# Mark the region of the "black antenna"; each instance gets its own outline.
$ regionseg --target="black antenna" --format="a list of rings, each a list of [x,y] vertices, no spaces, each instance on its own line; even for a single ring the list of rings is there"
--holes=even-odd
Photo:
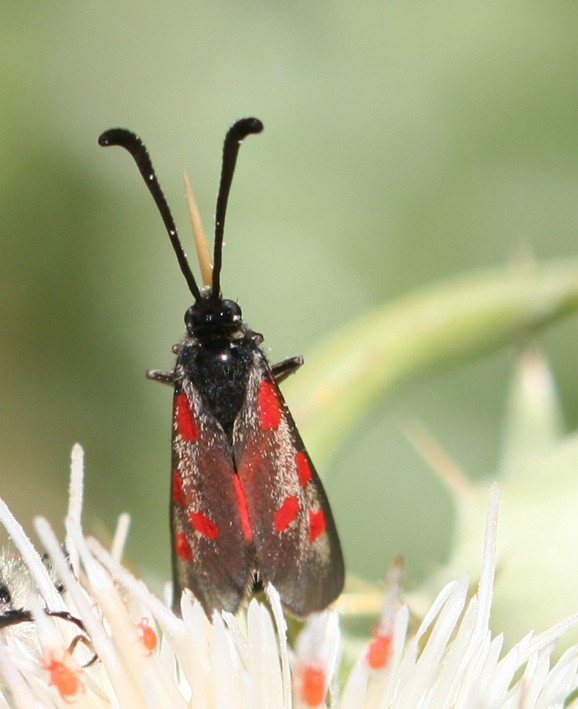
[[[180,267],[189,288],[196,301],[201,300],[201,294],[188,262],[177,232],[176,226],[165,197],[159,183],[149,155],[147,149],[138,136],[129,130],[118,128],[105,131],[98,139],[99,145],[104,147],[115,145],[125,148],[132,156],[156,204],[165,225]],[[245,135],[253,131],[247,130]]]
[[[223,150],[223,158],[221,176],[216,209],[216,215],[213,266],[213,280],[211,292],[211,297],[218,299],[220,295],[220,274],[222,262],[222,249],[225,218],[228,198],[240,145],[244,138],[253,133],[260,133],[263,129],[263,123],[258,118],[244,118],[235,122],[230,128],[226,135]]]

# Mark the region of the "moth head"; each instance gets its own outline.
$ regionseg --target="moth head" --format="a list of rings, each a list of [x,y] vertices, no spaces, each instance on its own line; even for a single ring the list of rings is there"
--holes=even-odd
[[[212,335],[216,337],[229,336],[242,328],[242,316],[240,307],[235,301],[208,297],[199,299],[186,311],[184,319],[188,335],[192,337],[197,337],[205,335]]]

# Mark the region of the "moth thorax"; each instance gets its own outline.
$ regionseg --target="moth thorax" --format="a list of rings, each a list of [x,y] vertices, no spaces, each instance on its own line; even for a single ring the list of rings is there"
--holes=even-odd
[[[204,336],[227,337],[242,329],[242,318],[240,306],[234,301],[209,297],[198,299],[186,312],[184,320],[188,334],[194,337]]]

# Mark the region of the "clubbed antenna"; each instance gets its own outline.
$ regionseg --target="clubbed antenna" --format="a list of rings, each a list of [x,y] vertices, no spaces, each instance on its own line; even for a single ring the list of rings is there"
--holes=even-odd
[[[253,133],[260,133],[263,129],[263,123],[258,118],[245,118],[237,121],[231,126],[225,138],[223,150],[223,158],[220,185],[217,199],[215,233],[213,267],[212,298],[220,298],[220,275],[222,260],[222,251],[225,217],[229,193],[240,146],[244,138]]]
[[[99,144],[104,147],[115,145],[125,148],[132,156],[156,204],[164,223],[176,254],[179,265],[193,297],[198,300],[202,297],[188,262],[177,232],[176,226],[165,197],[159,183],[146,147],[134,133],[126,129],[116,128],[104,132],[98,139]]]

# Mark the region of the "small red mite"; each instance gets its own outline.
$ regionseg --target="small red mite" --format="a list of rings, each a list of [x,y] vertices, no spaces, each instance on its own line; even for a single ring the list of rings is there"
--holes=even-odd
[[[306,706],[314,708],[320,706],[325,698],[326,688],[326,679],[324,670],[320,667],[311,665],[303,668],[301,674],[301,697],[303,702]]]
[[[155,630],[151,626],[147,617],[143,617],[141,621],[136,626],[140,636],[140,641],[147,652],[147,656],[151,656],[157,649],[158,645],[158,636]]]
[[[392,648],[392,639],[391,634],[387,634],[383,635],[377,635],[369,645],[367,657],[367,662],[372,669],[381,669],[385,667],[391,654]]]
[[[85,687],[79,676],[83,671],[79,668],[74,668],[65,662],[69,658],[66,652],[60,661],[52,654],[42,660],[42,667],[49,673],[50,677],[49,684],[57,689],[63,699],[67,702],[79,692],[85,692]]]

